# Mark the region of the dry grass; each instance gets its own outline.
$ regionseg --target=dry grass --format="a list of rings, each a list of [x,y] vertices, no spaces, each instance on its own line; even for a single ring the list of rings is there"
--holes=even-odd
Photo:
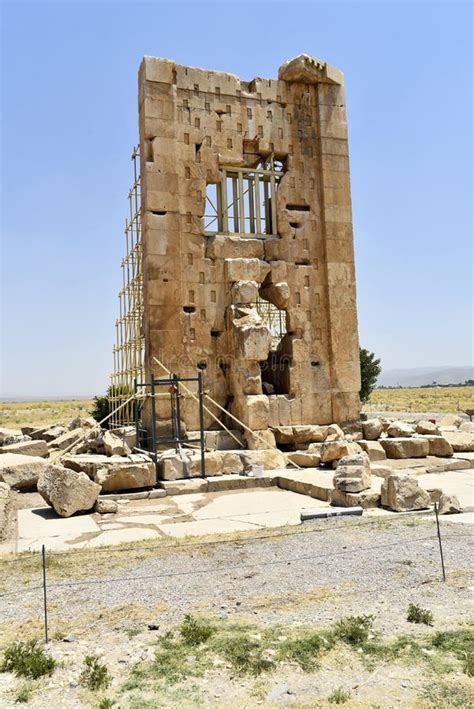
[[[67,423],[78,415],[87,416],[93,404],[92,400],[69,400],[65,401],[16,402],[8,402],[0,403],[0,426],[9,428],[13,428],[30,425],[33,426],[41,426],[45,425]]]
[[[375,410],[387,411],[428,412],[448,412],[453,413],[469,408],[474,408],[474,386],[470,387],[450,387],[416,388],[375,390],[371,395],[368,405],[363,409],[368,412]]]

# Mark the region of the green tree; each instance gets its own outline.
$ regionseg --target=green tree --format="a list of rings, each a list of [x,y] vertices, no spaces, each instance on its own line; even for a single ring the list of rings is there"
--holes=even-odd
[[[365,349],[361,348],[360,353],[361,381],[360,398],[362,403],[366,403],[375,387],[379,375],[380,375],[382,368],[380,364],[380,359],[376,359],[375,354]]]
[[[93,402],[94,402],[93,407],[90,412],[91,416],[97,421],[100,422],[112,412],[111,398],[120,397],[121,401],[115,402],[115,406],[130,397],[132,393],[132,389],[126,385],[118,386],[110,385],[107,390],[106,394],[102,396],[95,396]],[[102,424],[103,428],[109,428],[109,421],[107,420]]]

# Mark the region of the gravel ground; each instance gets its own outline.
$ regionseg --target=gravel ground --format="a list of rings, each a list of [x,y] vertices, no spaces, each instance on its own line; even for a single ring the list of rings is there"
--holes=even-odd
[[[75,618],[85,608],[99,611],[121,604],[143,604],[150,607],[159,602],[168,608],[161,616],[161,623],[178,623],[185,612],[198,608],[240,613],[251,610],[255,599],[267,599],[267,604],[257,603],[259,620],[289,622],[328,621],[334,618],[340,605],[345,615],[369,609],[376,614],[384,630],[393,629],[398,617],[410,602],[425,604],[442,613],[447,622],[456,620],[469,605],[468,575],[472,560],[472,527],[441,521],[448,582],[442,584],[439,551],[434,520],[414,516],[383,523],[375,521],[328,520],[326,528],[322,524],[289,529],[283,535],[268,539],[258,539],[176,548],[172,554],[158,552],[137,563],[133,550],[125,551],[119,569],[109,568],[107,574],[77,580],[75,572],[70,577],[49,583],[50,626],[54,629],[55,619]],[[42,593],[31,573],[16,572],[10,563],[7,577],[1,565],[3,592],[0,598],[0,613],[5,620],[23,620],[42,610]],[[311,603],[297,601],[315,593],[319,598],[316,609]],[[95,558],[99,569],[105,552],[97,550]],[[294,603],[276,602],[286,597]],[[77,552],[78,567],[79,572],[81,556]],[[16,591],[20,586],[22,590],[20,597]]]
[[[426,626],[415,626],[405,621],[408,603],[416,603],[433,611],[435,630],[452,629],[472,618],[471,527],[441,519],[448,582],[442,583],[436,528],[433,517],[413,515],[394,519],[336,519],[273,531],[271,538],[238,539],[225,542],[210,540],[154,550],[144,546],[53,555],[48,565],[49,585],[48,598],[50,642],[49,651],[60,664],[52,676],[34,682],[28,704],[35,709],[55,707],[98,708],[100,697],[84,690],[78,683],[85,655],[99,654],[114,678],[106,694],[118,701],[118,707],[211,707],[277,707],[290,702],[294,707],[331,706],[324,698],[340,686],[351,692],[348,707],[418,707],[418,697],[433,676],[426,676],[422,667],[380,664],[370,671],[354,653],[339,647],[315,673],[306,673],[290,664],[282,664],[272,674],[259,678],[231,676],[227,667],[217,667],[202,678],[189,678],[178,685],[159,689],[159,695],[141,696],[135,702],[122,690],[134,666],[153,660],[157,636],[179,623],[187,612],[200,612],[223,618],[268,624],[325,626],[346,615],[373,614],[374,628],[386,637],[426,633]],[[20,556],[11,563],[0,562],[0,649],[13,640],[40,637],[43,630],[41,572],[37,556]],[[14,708],[23,682],[10,673],[0,673],[0,706]],[[469,681],[458,669],[449,677],[457,691]],[[280,699],[270,699],[283,688]],[[436,701],[436,707],[449,706]]]

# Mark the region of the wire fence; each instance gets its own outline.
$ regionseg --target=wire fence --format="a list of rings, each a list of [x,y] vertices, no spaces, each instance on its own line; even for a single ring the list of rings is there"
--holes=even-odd
[[[41,591],[42,605],[41,612],[44,622],[44,642],[49,643],[48,607],[51,594],[65,592],[69,589],[86,589],[99,586],[104,587],[129,585],[139,582],[152,582],[155,589],[166,580],[176,579],[176,583],[184,583],[187,578],[206,577],[217,574],[227,575],[252,571],[259,572],[267,568],[285,565],[310,564],[312,569],[318,566],[328,564],[332,559],[337,564],[338,560],[349,555],[363,556],[368,552],[377,552],[377,559],[388,549],[400,547],[400,540],[376,544],[344,546],[337,550],[324,552],[317,549],[314,553],[284,555],[280,558],[227,563],[218,563],[213,565],[149,573],[129,573],[119,576],[51,582],[48,578],[48,563],[55,558],[63,559],[74,558],[80,564],[82,550],[60,551],[48,551],[43,544],[41,551],[28,553],[26,558],[31,559],[34,564],[40,562],[41,575],[38,575],[39,583],[25,587],[21,590],[22,597]],[[379,520],[373,519],[331,524],[316,528],[297,527],[279,530],[245,539],[228,539],[166,543],[139,546],[135,549],[130,547],[106,547],[93,549],[94,555],[104,553],[111,557],[132,554],[139,559],[138,552],[153,551],[160,552],[170,549],[177,551],[199,550],[228,545],[251,546],[265,541],[305,535],[323,534],[332,530],[348,530],[376,525]],[[435,503],[435,529],[429,534],[417,535],[403,541],[403,547],[414,545],[426,545],[432,551],[437,547],[439,555],[439,581],[446,581],[446,572],[443,549],[444,540],[472,538],[470,533],[442,533],[437,507]],[[25,554],[14,558],[0,560],[0,569],[25,561]],[[0,593],[0,600],[12,598],[18,595],[18,589]],[[199,596],[199,589],[209,589],[209,579],[204,584],[193,587],[197,594],[188,593],[188,597]],[[413,588],[420,584],[420,577],[412,583]],[[355,595],[365,595],[373,592],[368,590]],[[229,589],[235,592],[235,586],[231,583]]]

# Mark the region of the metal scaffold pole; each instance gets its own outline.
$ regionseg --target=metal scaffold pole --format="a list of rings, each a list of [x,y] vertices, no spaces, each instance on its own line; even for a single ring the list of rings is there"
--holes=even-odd
[[[110,403],[111,409],[118,409],[111,418],[110,426],[135,425],[136,403],[132,400],[126,406],[119,408],[122,403],[126,402],[133,390],[135,380],[142,380],[144,375],[144,338],[142,332],[143,308],[142,283],[142,253],[140,199],[139,148],[135,147],[131,157],[133,165],[133,182],[128,194],[129,213],[125,223],[125,255],[122,261],[122,287],[119,293],[119,316],[116,322],[116,342],[113,349],[114,361],[114,369],[111,378]]]

